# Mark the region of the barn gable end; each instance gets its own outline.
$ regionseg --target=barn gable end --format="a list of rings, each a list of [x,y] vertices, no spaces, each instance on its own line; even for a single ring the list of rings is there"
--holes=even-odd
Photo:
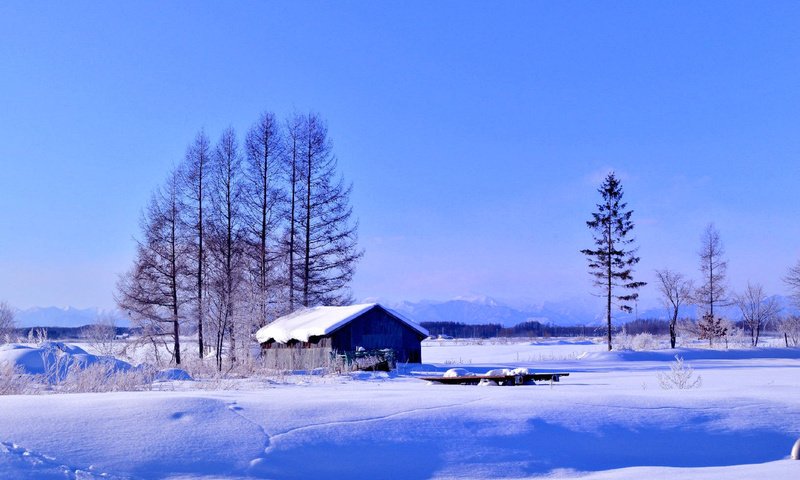
[[[278,319],[258,331],[256,336],[263,349],[297,347],[323,349],[332,354],[344,354],[361,349],[368,350],[390,349],[394,351],[396,361],[417,363],[421,362],[421,341],[429,334],[424,328],[394,312],[389,310],[378,304],[366,304],[344,307],[317,307],[296,312]]]
[[[360,315],[330,334],[333,349],[343,352],[354,351],[360,347],[366,350],[372,350],[389,348],[395,351],[399,362],[421,363],[421,341],[427,336],[418,331],[411,328],[403,321],[379,305],[376,306]]]

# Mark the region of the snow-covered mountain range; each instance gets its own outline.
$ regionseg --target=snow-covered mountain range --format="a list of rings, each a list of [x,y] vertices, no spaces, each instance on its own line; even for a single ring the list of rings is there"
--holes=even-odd
[[[527,321],[537,321],[541,323],[565,326],[578,325],[601,325],[605,323],[605,311],[602,302],[592,297],[544,302],[540,304],[530,304],[506,303],[487,297],[460,298],[444,301],[427,300],[416,302],[400,302],[388,306],[418,322],[428,322],[449,321],[467,324],[481,324],[494,323],[508,327]],[[629,314],[617,311],[613,312],[615,323],[619,324],[638,319],[668,319],[668,313],[665,308],[644,308]],[[793,306],[789,297],[775,296],[783,314],[800,314],[800,310]],[[719,309],[721,315],[737,321],[741,316],[737,307],[733,305]],[[698,308],[693,304],[681,309],[681,317],[698,318]]]
[[[81,308],[68,307],[64,308],[50,306],[52,307],[35,307],[16,311],[15,316],[16,325],[20,328],[39,327],[77,327],[97,323],[102,319],[108,317],[112,318],[118,327],[130,327],[130,322],[124,314],[117,310],[106,310],[95,308]]]
[[[473,296],[442,300],[431,300],[394,302],[377,301],[417,322],[456,322],[466,324],[499,324],[508,327],[529,321],[565,326],[578,325],[602,325],[605,321],[603,304],[597,298],[589,297],[539,303],[507,302],[484,296]],[[124,313],[117,310],[104,310],[92,308],[35,307],[17,311],[16,316],[17,325],[24,328],[41,326],[54,327],[76,327],[94,323],[107,316],[111,316],[119,327],[130,327],[130,321]],[[636,319],[667,319],[667,312],[662,308],[646,308],[630,314],[614,312],[614,322],[620,324]],[[789,297],[775,296],[784,314],[800,314],[800,310],[792,306]],[[732,319],[740,319],[740,314],[735,306],[721,308],[721,314]],[[697,318],[697,307],[689,306],[681,311],[681,316]],[[371,303],[377,299],[368,299]]]

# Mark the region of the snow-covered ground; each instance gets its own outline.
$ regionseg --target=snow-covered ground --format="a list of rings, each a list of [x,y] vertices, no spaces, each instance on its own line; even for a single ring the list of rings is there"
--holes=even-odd
[[[637,352],[605,352],[603,344],[552,340],[532,343],[425,341],[422,365],[403,367],[401,375],[363,373],[347,377],[304,377],[285,382],[245,381],[235,389],[215,391],[198,388],[198,382],[172,382],[160,391],[0,397],[0,478],[159,478],[188,479],[233,478],[547,478],[800,479],[800,461],[787,460],[792,445],[800,436],[800,349],[775,348],[721,351],[690,349]],[[543,372],[570,371],[560,383],[512,387],[445,386],[426,383],[414,376],[442,372],[456,366],[476,372],[520,366]],[[682,355],[703,381],[698,389],[662,390],[656,375],[668,371],[676,353]]]

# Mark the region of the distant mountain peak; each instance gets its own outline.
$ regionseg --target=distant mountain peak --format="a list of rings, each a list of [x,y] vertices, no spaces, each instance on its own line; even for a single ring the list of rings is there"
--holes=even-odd
[[[452,301],[461,301],[476,304],[490,306],[501,306],[500,302],[493,298],[485,295],[470,295],[468,296],[458,296],[452,299]]]
[[[103,316],[110,315],[116,322],[117,326],[130,326],[130,321],[121,311],[112,309],[101,309],[94,307],[87,308],[48,306],[44,307],[34,307],[26,309],[20,309],[15,312],[15,321],[18,327],[22,328],[39,327],[77,327],[95,323]]]

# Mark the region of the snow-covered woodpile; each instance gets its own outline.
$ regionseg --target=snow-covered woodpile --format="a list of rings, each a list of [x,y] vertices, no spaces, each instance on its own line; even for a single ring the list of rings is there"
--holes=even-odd
[[[256,337],[264,349],[295,347],[324,349],[332,354],[341,355],[352,352],[388,349],[393,350],[396,360],[402,362],[421,363],[421,341],[428,336],[428,330],[397,313],[378,304],[372,303],[347,306],[322,306],[300,310],[277,319],[257,332]]]

